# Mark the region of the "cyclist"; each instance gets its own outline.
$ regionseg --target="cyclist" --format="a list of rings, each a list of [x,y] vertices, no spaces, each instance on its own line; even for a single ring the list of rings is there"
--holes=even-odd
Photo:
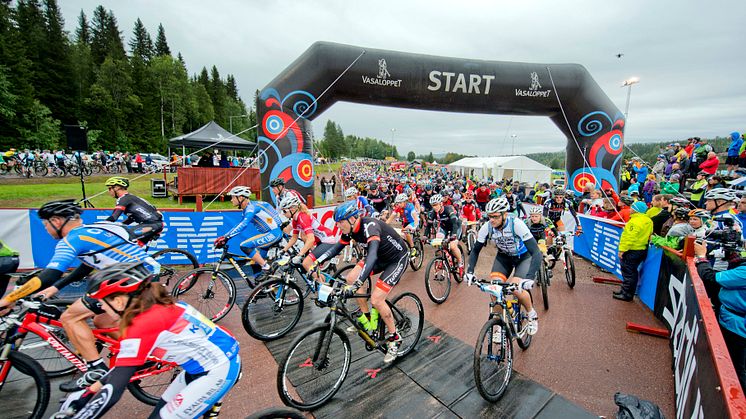
[[[528,292],[533,286],[535,276],[542,263],[542,254],[531,232],[523,221],[516,217],[508,215],[510,205],[504,196],[488,202],[485,211],[488,215],[489,222],[482,226],[469,259],[469,263],[466,276],[467,281],[470,285],[475,279],[474,272],[479,254],[489,239],[496,244],[497,251],[490,276],[509,283],[519,284],[521,289],[515,293],[520,303],[526,310],[529,320],[527,330],[529,334],[534,335],[538,330],[538,316],[533,306]],[[514,272],[512,278],[508,279],[510,272]]]
[[[509,205],[509,212],[521,216],[525,217],[527,214],[519,196],[515,193],[513,189],[507,188],[506,187],[504,197]]]
[[[543,215],[554,223],[558,231],[565,231],[565,226],[561,219],[564,211],[569,210],[576,224],[576,228],[578,232],[582,231],[582,228],[578,220],[576,212],[570,202],[565,199],[565,190],[558,188],[554,192],[554,197],[551,199],[547,199],[543,206]]]
[[[388,198],[384,192],[385,191],[381,191],[376,183],[373,183],[368,186],[368,193],[367,198],[369,202],[373,208],[374,212],[380,214],[384,212],[388,206]]]
[[[152,282],[153,274],[140,263],[121,264],[99,272],[92,280],[87,293],[88,297],[103,301],[103,307],[110,316],[120,318],[120,330],[122,336],[115,366],[103,377],[88,387],[69,396],[55,417],[96,418],[103,417],[110,408],[118,402],[135,372],[147,362],[148,355],[156,354],[161,359],[179,365],[183,370],[171,383],[165,391],[151,414],[151,418],[164,418],[201,417],[225,396],[239,378],[241,371],[238,342],[228,331],[216,325],[188,304],[175,301],[160,284]]]
[[[35,153],[27,149],[19,155],[20,160],[22,164],[23,170],[25,175],[32,177],[33,175],[33,168],[35,161]]]
[[[694,235],[698,238],[705,238],[708,233],[711,226],[711,215],[709,211],[702,209],[694,209],[689,212],[689,224],[694,230]]]
[[[304,245],[297,255],[293,258],[292,262],[298,265],[302,265],[308,272],[316,260],[338,242],[338,238],[332,231],[322,224],[314,217],[310,213],[306,205],[302,203],[298,197],[293,194],[287,194],[280,203],[280,207],[286,217],[291,220],[292,228],[292,236],[286,245],[282,248],[282,252],[286,252],[294,246],[298,239],[301,232],[304,234]]]
[[[105,184],[108,188],[108,192],[110,196],[116,199],[116,204],[114,212],[105,221],[115,222],[123,212],[126,217],[123,223],[128,225],[134,222],[137,226],[134,232],[140,241],[147,242],[157,237],[162,231],[164,227],[163,218],[162,214],[156,210],[154,206],[145,200],[128,192],[129,185],[129,181],[126,177],[116,176],[108,179]]]
[[[418,228],[419,220],[419,215],[415,206],[410,200],[408,194],[402,193],[397,195],[394,201],[394,206],[391,214],[386,221],[387,224],[391,224],[397,217],[400,219],[402,226],[402,234],[409,245],[411,257],[415,257],[417,254],[413,239],[412,233]]]
[[[73,200],[62,200],[45,203],[37,212],[47,231],[54,239],[60,240],[50,261],[45,269],[17,289],[0,300],[0,308],[9,306],[14,301],[40,290],[39,296],[49,298],[67,285],[85,278],[95,269],[101,270],[118,264],[139,261],[145,262],[145,266],[153,273],[160,272],[160,265],[144,252],[142,248],[130,240],[128,231],[120,225],[106,222],[84,225],[80,217],[82,210]],[[96,348],[95,340],[87,321],[92,318],[94,326],[102,328],[116,326],[117,320],[108,315],[96,299],[87,296],[75,301],[62,315],[60,319],[70,341],[87,362],[88,370],[81,378],[60,384],[60,390],[68,392],[78,390],[91,384],[107,372],[107,367]],[[82,263],[63,279],[63,274],[78,258]]]
[[[461,234],[461,222],[456,211],[449,205],[444,205],[442,196],[438,194],[434,194],[430,199],[432,210],[428,217],[428,223],[425,236],[429,237],[431,229],[434,228],[436,233],[445,236],[453,236],[457,239],[449,242],[449,251],[457,260],[458,264],[459,276],[463,278],[464,270],[464,264],[462,256],[457,244]]]
[[[335,207],[334,218],[338,228],[343,232],[338,243],[318,260],[321,262],[336,255],[353,240],[359,243],[367,243],[367,255],[364,261],[360,261],[348,274],[346,280],[355,289],[359,289],[365,279],[372,275],[381,273],[371,293],[370,300],[376,311],[369,310],[367,300],[358,298],[357,303],[361,313],[357,320],[364,326],[376,321],[375,316],[377,312],[389,332],[386,338],[388,351],[384,357],[384,363],[390,363],[396,358],[401,342],[401,338],[397,331],[393,316],[386,302],[386,297],[401,278],[407,268],[409,257],[405,243],[400,235],[393,228],[382,221],[375,218],[362,216],[354,201],[348,201]]]
[[[244,235],[249,237],[240,244],[241,250],[262,268],[258,280],[268,274],[270,266],[257,249],[262,249],[270,247],[280,241],[283,235],[281,228],[282,221],[278,212],[268,203],[259,201],[255,202],[250,202],[251,191],[249,187],[243,186],[234,186],[227,195],[231,197],[231,203],[236,207],[242,210],[243,217],[240,223],[223,236],[218,237],[214,242],[215,249],[224,247],[227,241],[245,231]]]
[[[550,219],[543,217],[543,208],[540,206],[531,206],[529,209],[529,217],[526,224],[535,240],[536,240],[540,249],[545,256],[547,253],[547,247],[551,247],[553,239],[557,234],[557,229]]]
[[[360,191],[355,187],[350,187],[345,190],[345,200],[349,200],[356,199],[358,208],[362,211],[364,211],[366,216],[370,216],[373,212],[373,207],[369,203],[366,197],[360,195]]]
[[[460,210],[460,217],[462,221],[462,236],[465,236],[468,221],[469,222],[474,222],[480,219],[482,215],[479,208],[474,200],[474,195],[472,191],[466,191],[463,196],[463,204]]]
[[[278,204],[277,208],[279,209],[279,204],[284,197],[288,194],[294,194],[299,198],[301,202],[305,204],[307,202],[297,190],[291,189],[285,187],[285,180],[281,178],[277,178],[270,181],[270,186],[275,196],[277,204]]]

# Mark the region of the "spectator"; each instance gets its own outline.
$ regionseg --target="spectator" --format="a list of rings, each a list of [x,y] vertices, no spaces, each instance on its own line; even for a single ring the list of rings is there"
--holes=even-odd
[[[657,215],[651,217],[653,224],[653,230],[655,234],[662,235],[662,230],[663,226],[670,217],[671,215],[671,204],[670,202],[673,196],[669,194],[660,194],[660,207],[661,209]]]
[[[336,175],[332,175],[332,177],[330,181],[331,186],[331,190],[332,198],[335,194],[336,196],[336,192],[337,182]]]
[[[646,204],[650,205],[653,196],[655,192],[655,188],[657,187],[657,183],[656,183],[654,174],[649,174],[647,179],[643,186],[643,199],[646,203]]]
[[[662,195],[658,194],[652,197],[651,204],[650,208],[646,211],[646,215],[652,219],[652,218],[660,213],[662,209],[663,203],[663,199]]]
[[[475,200],[481,211],[484,211],[487,203],[490,199],[490,191],[488,187],[486,182],[481,182],[479,187],[475,192]]]
[[[626,223],[621,235],[619,245],[619,256],[623,280],[620,291],[613,293],[613,298],[624,301],[632,301],[636,292],[638,280],[638,267],[646,259],[648,242],[653,230],[653,222],[645,214],[647,207],[643,202],[638,201],[632,204],[631,208],[632,212],[629,221]]]
[[[212,153],[208,151],[203,154],[200,158],[197,164],[198,167],[214,167],[213,161],[214,161]]]
[[[135,162],[137,166],[137,171],[138,173],[142,173],[143,171],[143,164],[144,160],[141,154],[139,153],[137,153],[135,157]]]
[[[665,194],[678,195],[680,186],[680,181],[679,183],[680,175],[678,174],[672,174],[669,182],[661,182],[661,193]]]
[[[704,171],[700,171],[697,175],[696,179],[689,189],[691,193],[690,199],[696,206],[701,207],[702,205],[702,198],[706,188],[707,184],[707,178],[708,174]]]
[[[730,134],[731,142],[727,150],[727,157],[726,161],[727,169],[727,176],[733,176],[733,173],[738,166],[739,162],[738,160],[741,148],[744,142],[741,138],[740,133],[734,131]]]
[[[326,202],[326,196],[327,186],[326,188],[327,181],[325,176],[322,176],[320,182],[321,196],[322,194],[322,201]]]
[[[717,171],[720,162],[715,152],[711,151],[708,154],[706,159],[700,163],[699,167],[700,171],[704,171],[706,173],[710,175],[714,175]]]
[[[608,218],[613,221],[628,222],[631,214],[631,206],[635,201],[631,196],[625,195],[621,195],[618,204],[618,210],[612,212]]]
[[[227,154],[223,152],[220,156],[219,165],[220,168],[229,168],[230,166],[230,164],[227,157]]]
[[[666,160],[665,155],[661,154],[660,153],[657,157],[655,165],[653,167],[653,173],[655,176],[656,180],[659,180],[663,178],[666,167]]]
[[[649,171],[647,166],[643,162],[640,158],[635,158],[633,165],[633,169],[636,174],[637,182],[641,185],[646,181]]]

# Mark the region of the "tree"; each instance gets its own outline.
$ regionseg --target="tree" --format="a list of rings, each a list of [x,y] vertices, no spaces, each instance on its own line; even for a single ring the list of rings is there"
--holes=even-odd
[[[78,27],[75,33],[75,43],[82,43],[88,45],[91,41],[91,37],[90,28],[87,20],[87,16],[82,9],[78,18]]]
[[[139,58],[144,63],[148,63],[153,55],[153,44],[150,36],[140,18],[137,18],[133,31],[133,37],[128,43],[133,58]]]
[[[165,29],[163,28],[162,24],[159,24],[158,31],[155,44],[155,52],[156,56],[162,56],[171,55],[170,49],[167,42],[165,33]]]
[[[55,0],[44,0],[45,9],[44,13],[46,24],[45,39],[40,54],[42,67],[40,79],[44,81],[43,85],[39,85],[37,89],[39,99],[52,113],[54,117],[70,124],[77,122],[74,100],[74,86],[69,82],[73,77],[73,67],[70,58],[69,43],[67,33],[63,31],[64,20]]]
[[[108,54],[109,41],[107,38],[107,31],[109,18],[108,13],[100,4],[94,11],[91,26],[91,33],[90,37],[91,53],[93,61],[96,65],[101,65]]]
[[[411,151],[410,150],[407,154],[407,160],[411,162],[412,161],[416,159],[416,157],[415,152]]]
[[[226,92],[229,98],[234,99],[232,100],[237,101],[239,100],[238,95],[238,90],[235,79],[232,74],[228,74],[226,81]]]
[[[60,121],[52,117],[50,110],[36,99],[31,112],[23,116],[26,121],[25,125],[31,128],[21,130],[21,134],[25,141],[25,147],[43,149],[54,149],[59,147],[61,138]]]
[[[210,80],[208,91],[210,95],[214,109],[215,119],[217,123],[223,126],[228,125],[228,117],[226,110],[227,95],[225,86],[223,82],[220,78],[219,72],[216,66],[212,66]]]

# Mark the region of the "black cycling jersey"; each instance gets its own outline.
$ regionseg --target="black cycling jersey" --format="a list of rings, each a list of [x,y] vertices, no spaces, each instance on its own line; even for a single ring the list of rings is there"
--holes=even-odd
[[[556,222],[561,219],[562,214],[565,210],[569,210],[577,224],[577,219],[576,212],[570,202],[566,199],[559,203],[554,200],[556,199],[550,199],[544,203],[543,210],[543,215],[551,221]]]
[[[534,224],[529,220],[527,220],[527,225],[532,235],[537,241],[546,239],[546,229],[550,229],[555,236],[557,235],[557,230],[551,220],[547,219],[542,222]]]
[[[388,200],[386,195],[382,191],[378,190],[375,195],[371,193],[368,193],[367,199],[376,212],[381,212],[387,208],[388,204]]]
[[[430,198],[435,194],[433,193],[428,194],[426,190],[425,192],[422,193],[420,197],[419,197],[422,204],[425,212],[429,212],[433,209],[430,203]]]
[[[128,193],[118,198],[114,211],[106,221],[116,221],[123,212],[127,218],[124,221],[125,225],[134,222],[138,224],[149,223],[153,223],[162,221],[162,215],[157,211],[155,207],[143,199],[134,195]]]
[[[444,205],[443,210],[439,213],[431,211],[428,216],[428,220],[432,221],[433,227],[442,230],[449,235],[454,235],[460,233],[461,222],[457,211],[450,205]],[[428,230],[425,235],[429,237],[429,229],[430,225],[428,225]]]
[[[526,215],[526,212],[519,197],[514,193],[509,196],[504,194],[504,197],[508,200],[510,207],[508,211],[512,213],[516,211],[519,216]]]

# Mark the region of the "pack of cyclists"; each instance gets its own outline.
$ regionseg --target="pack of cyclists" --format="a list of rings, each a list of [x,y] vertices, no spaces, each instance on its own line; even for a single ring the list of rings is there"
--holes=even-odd
[[[184,370],[166,391],[151,417],[193,417],[203,413],[223,397],[239,377],[240,365],[237,342],[228,331],[216,326],[187,304],[172,299],[158,282],[159,264],[143,250],[143,244],[158,237],[164,228],[163,217],[150,203],[128,192],[129,182],[126,177],[112,177],[105,182],[116,209],[106,221],[85,225],[81,218],[82,208],[72,200],[54,201],[43,205],[37,213],[48,233],[59,241],[48,267],[1,299],[0,314],[7,311],[19,299],[33,295],[46,300],[74,281],[87,280],[88,292],[68,308],[60,318],[68,338],[88,364],[86,374],[60,386],[63,391],[71,392],[58,417],[101,417],[115,404],[133,373],[154,352],[182,366]],[[252,191],[246,186],[234,186],[228,193],[232,204],[242,212],[241,221],[213,243],[219,249],[232,239],[241,235],[240,249],[260,268],[259,277],[267,276],[271,267],[261,251],[280,244],[283,236],[288,239],[280,249],[280,255],[300,246],[291,261],[307,270],[334,257],[353,242],[363,245],[367,251],[344,278],[352,291],[358,293],[369,277],[376,275],[369,299],[359,298],[357,319],[363,326],[380,319],[387,327],[385,363],[394,361],[402,341],[386,299],[406,271],[410,257],[414,256],[413,234],[424,226],[424,236],[448,238],[449,250],[456,260],[459,276],[472,283],[480,252],[490,242],[497,248],[489,276],[520,285],[515,294],[528,315],[528,334],[538,332],[538,316],[528,296],[542,257],[538,242],[561,226],[561,217],[566,210],[576,217],[574,207],[558,192],[541,207],[531,207],[529,221],[525,222],[514,214],[524,210],[516,188],[508,183],[497,197],[485,182],[478,187],[468,181],[440,177],[424,180],[377,179],[360,184],[350,175],[344,194],[346,201],[335,208],[333,215],[336,229],[330,229],[312,216],[301,194],[285,187],[283,179],[274,179],[269,183],[277,206],[251,199]],[[115,367],[109,369],[98,350],[88,321],[98,328],[117,327],[122,350]],[[475,246],[469,255],[462,254],[459,248],[467,223],[479,224]],[[391,225],[398,220],[402,225],[401,234]],[[184,342],[200,350],[185,350]],[[81,264],[64,276],[77,260]],[[185,401],[173,403],[175,396]]]

